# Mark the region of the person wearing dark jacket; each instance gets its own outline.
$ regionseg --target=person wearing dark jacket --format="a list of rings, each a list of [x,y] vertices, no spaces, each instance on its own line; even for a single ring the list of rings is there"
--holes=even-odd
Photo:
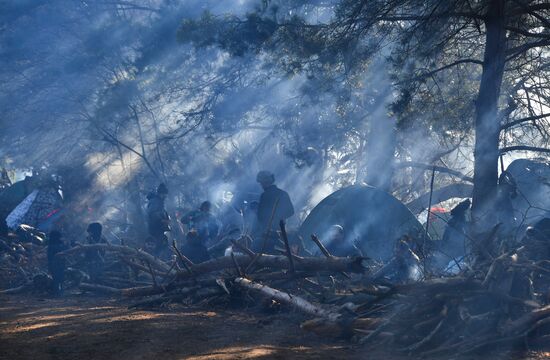
[[[55,295],[59,295],[62,294],[65,268],[66,266],[64,258],[56,256],[59,253],[67,249],[67,247],[63,241],[61,232],[54,230],[49,233],[47,253],[48,264],[48,268],[49,272],[53,279],[52,290]]]
[[[187,214],[181,219],[181,223],[187,226],[189,230],[196,230],[203,244],[212,245],[217,238],[219,231],[219,224],[217,219],[212,213],[212,204],[208,201],[204,201],[197,210]]]
[[[257,212],[257,228],[255,232],[256,238],[253,246],[255,251],[261,251],[265,238],[266,244],[264,251],[273,252],[275,245],[277,236],[276,232],[282,219],[284,221],[294,214],[294,207],[287,192],[277,187],[274,183],[275,181],[274,174],[268,171],[260,171],[257,176],[257,182],[261,185],[264,190],[260,197]]]
[[[161,183],[158,187],[156,193],[152,193],[148,195],[147,214],[149,235],[153,242],[153,251],[156,256],[163,257],[169,252],[169,248],[168,239],[165,233],[171,231],[170,224],[170,218],[165,208],[165,200],[168,193],[168,189],[165,184]]]
[[[466,212],[470,207],[471,203],[470,199],[466,199],[453,208],[450,213],[451,217],[447,224],[442,238],[441,245],[445,251],[446,255],[457,258],[463,255],[465,246],[466,235],[468,231],[468,224],[466,216]]]
[[[187,233],[185,242],[182,249],[183,254],[187,257],[194,263],[200,263],[209,260],[210,258],[207,248],[203,241],[204,239],[200,236],[196,230],[192,230]]]
[[[104,263],[104,250],[90,250],[85,253],[86,263],[88,273],[92,279],[96,278],[101,274]],[[88,244],[105,244],[107,243],[106,239],[102,236],[102,224],[95,222],[89,224],[87,228],[87,234],[88,232],[87,240]]]

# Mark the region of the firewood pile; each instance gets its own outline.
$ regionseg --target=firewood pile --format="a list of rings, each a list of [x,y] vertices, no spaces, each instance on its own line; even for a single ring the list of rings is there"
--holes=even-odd
[[[474,248],[472,266],[462,270],[458,275],[451,277],[425,279],[424,281],[406,284],[384,284],[374,281],[370,282],[368,273],[358,289],[349,288],[355,295],[364,294],[373,297],[366,301],[352,301],[353,305],[346,306],[353,314],[351,320],[330,323],[327,319],[319,318],[305,322],[302,327],[319,333],[330,334],[346,334],[360,343],[376,345],[386,344],[401,352],[427,357],[449,355],[462,355],[492,351],[548,346],[550,338],[550,268],[548,239],[524,239],[522,246],[506,251],[501,250],[504,246],[492,246],[488,244],[499,244],[496,227],[486,236],[481,236],[483,249]]]
[[[122,245],[101,244],[79,245],[59,254],[71,263],[70,271],[84,273],[73,285],[85,292],[101,293],[128,300],[132,307],[151,309],[175,303],[209,305],[231,301],[246,304],[277,304],[279,311],[298,311],[309,319],[302,323],[302,329],[324,336],[344,338],[360,344],[376,346],[389,345],[393,349],[409,354],[428,356],[476,353],[505,349],[545,345],[550,338],[550,263],[545,255],[541,257],[540,242],[532,241],[505,251],[501,245],[495,250],[487,246],[457,274],[449,277],[430,277],[427,273],[422,281],[391,283],[379,275],[381,265],[364,258],[344,258],[332,256],[316,237],[311,237],[323,255],[303,257],[291,253],[284,227],[281,227],[281,255],[270,255],[251,251],[241,239],[232,241],[235,253],[198,264],[193,263],[173,245],[173,258],[165,262],[142,250]],[[78,268],[78,263],[89,251],[102,251],[106,263],[101,273],[91,276],[84,267]]]
[[[45,275],[43,272],[46,267],[45,234],[25,225],[21,225],[14,233],[5,234],[0,236],[0,288],[11,288],[26,283],[32,279],[34,275],[39,274]]]

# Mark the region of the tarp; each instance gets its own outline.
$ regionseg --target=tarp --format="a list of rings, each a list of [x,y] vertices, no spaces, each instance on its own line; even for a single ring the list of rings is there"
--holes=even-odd
[[[519,159],[514,161],[508,166],[507,171],[511,174],[517,185],[517,196],[512,199],[512,204],[518,224],[530,224],[544,217],[550,217],[550,162],[540,159]]]
[[[12,229],[16,228],[23,223],[23,220],[25,216],[29,211],[38,194],[38,190],[34,190],[19,204],[15,208],[6,218],[6,222],[8,226]]]
[[[351,242],[356,241],[363,254],[374,259],[386,261],[392,257],[395,243],[399,239],[406,234],[416,239],[420,239],[423,234],[423,229],[420,223],[404,204],[388,193],[367,185],[354,185],[337,191],[322,200],[310,213],[300,228],[299,233],[302,237],[306,246],[311,250],[315,249],[315,245],[309,240],[311,234],[316,234],[323,242],[330,227],[336,224],[344,227],[346,241]]]
[[[9,227],[13,229],[17,228],[20,224],[25,224],[36,227],[43,223],[56,214],[60,208],[61,198],[55,189],[45,188],[47,189],[34,190],[6,217],[6,222]]]

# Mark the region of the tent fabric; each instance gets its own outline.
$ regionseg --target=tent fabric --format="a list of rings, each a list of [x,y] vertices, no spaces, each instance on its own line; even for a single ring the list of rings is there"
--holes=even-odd
[[[34,190],[18,205],[13,210],[7,217],[6,220],[7,225],[12,229],[16,228],[23,223],[25,216],[31,207],[36,198],[38,194],[38,190]]]
[[[512,162],[506,170],[512,176],[516,183],[517,187],[517,196],[512,199],[512,205],[514,209],[514,215],[518,224],[531,224],[539,220],[544,217],[550,217],[550,163],[542,159],[517,159]]]
[[[13,229],[17,228],[20,224],[26,224],[35,227],[44,222],[47,218],[52,216],[60,206],[60,195],[53,189],[47,189],[35,190],[30,194],[10,213],[6,219],[8,226]]]
[[[391,195],[383,191],[367,185],[353,185],[337,191],[322,200],[311,212],[305,220],[298,233],[305,240],[305,245],[311,250],[315,250],[315,246],[311,241],[307,241],[312,234],[316,234],[325,244],[327,233],[331,226],[337,224],[344,227],[346,241],[356,243],[363,254],[377,260],[387,261],[392,257],[395,243],[404,235],[408,235],[415,239],[420,239],[423,235],[424,231],[421,224],[405,205]]]

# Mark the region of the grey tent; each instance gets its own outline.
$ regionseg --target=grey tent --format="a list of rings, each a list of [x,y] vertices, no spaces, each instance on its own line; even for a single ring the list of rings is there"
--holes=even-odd
[[[517,185],[517,196],[512,199],[512,204],[518,224],[530,224],[538,220],[543,217],[550,217],[550,165],[547,161],[540,159],[519,159],[514,161],[508,166],[507,171],[514,179]]]
[[[423,234],[423,229],[420,223],[404,204],[388,193],[367,185],[353,185],[337,191],[322,200],[310,213],[300,228],[299,233],[308,249],[315,250],[315,245],[309,240],[312,233],[318,235],[323,242],[331,225],[339,224],[344,227],[346,241],[351,242],[357,240],[360,250],[366,255],[374,259],[385,261],[392,257],[395,242],[406,234],[418,240]]]

